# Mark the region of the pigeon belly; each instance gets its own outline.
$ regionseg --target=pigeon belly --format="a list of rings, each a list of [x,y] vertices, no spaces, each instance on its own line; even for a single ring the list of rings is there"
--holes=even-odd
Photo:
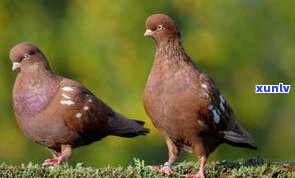
[[[171,75],[168,78],[159,80],[158,81],[159,77],[157,77],[152,74],[149,79],[149,80],[145,89],[145,97],[144,95],[145,108],[153,123],[164,135],[169,137],[180,144],[187,147],[191,147],[198,133],[196,132],[200,126],[197,121],[198,116],[197,112],[193,112],[198,106],[198,94],[191,92],[193,85],[191,85],[193,79],[189,76],[185,77],[181,75]],[[183,85],[179,85],[180,81],[182,81],[181,84]],[[162,78],[165,75],[161,75]]]

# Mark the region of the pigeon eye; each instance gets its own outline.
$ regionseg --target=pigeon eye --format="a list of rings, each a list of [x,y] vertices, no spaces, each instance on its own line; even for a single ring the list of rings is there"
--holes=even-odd
[[[157,28],[158,30],[162,30],[163,29],[163,25],[158,25]]]
[[[22,60],[27,59],[31,56],[30,55],[26,53],[21,57]]]

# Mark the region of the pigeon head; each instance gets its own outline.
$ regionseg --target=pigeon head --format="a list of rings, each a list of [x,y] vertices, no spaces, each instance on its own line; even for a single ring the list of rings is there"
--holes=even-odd
[[[23,42],[16,45],[11,49],[10,54],[10,60],[12,61],[13,65],[12,70],[18,69],[23,70],[21,69],[25,69],[31,66],[37,66],[42,67],[49,70],[49,65],[44,55],[37,47],[32,44],[27,42]]]
[[[150,16],[149,16],[146,21],[146,30],[144,34],[144,36],[149,36],[154,38],[154,39],[158,44],[162,42],[166,42],[172,39],[177,38],[175,39],[180,39],[180,33],[174,20],[172,19],[168,16],[164,14],[154,14]]]

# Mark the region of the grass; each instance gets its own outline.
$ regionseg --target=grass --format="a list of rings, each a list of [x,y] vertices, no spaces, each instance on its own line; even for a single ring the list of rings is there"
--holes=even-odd
[[[74,165],[64,164],[60,166],[50,167],[44,167],[37,164],[29,163],[18,166],[8,165],[3,162],[0,166],[0,177],[20,177],[24,178],[31,177],[50,177],[54,178],[57,177],[61,178],[76,177],[107,177],[111,178],[124,177],[164,177],[166,177],[159,173],[150,171],[150,166],[146,165],[143,160],[133,159],[135,160],[126,167],[114,167],[110,166],[104,167],[84,167],[82,163],[77,163]],[[288,178],[295,177],[295,162],[287,163],[288,162],[276,163],[268,162],[260,158],[254,158],[249,160],[245,160],[213,162],[208,163],[206,167],[206,176],[209,177],[233,178],[240,177],[267,177]],[[181,162],[174,166],[175,173],[169,177],[185,177],[185,175],[198,172],[198,164],[194,162]],[[152,167],[156,170],[161,167]]]

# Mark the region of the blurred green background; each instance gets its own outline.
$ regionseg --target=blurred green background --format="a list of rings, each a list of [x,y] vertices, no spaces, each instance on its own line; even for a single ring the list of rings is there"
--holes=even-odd
[[[279,82],[295,86],[295,1],[291,0],[230,0],[226,1],[186,0],[161,0],[127,0],[108,1],[58,0],[29,0],[25,1],[9,0],[0,0],[0,72],[0,161],[15,164],[32,161],[38,163],[51,156],[47,150],[24,137],[16,124],[12,109],[11,98],[11,93],[16,73],[11,70],[12,66],[8,55],[11,48],[19,42],[29,41],[37,45],[46,55],[54,72],[81,82],[117,111],[129,117],[144,120],[147,127],[151,128],[151,132],[148,136],[129,139],[114,137],[108,137],[103,140],[88,146],[76,149],[72,161],[83,162],[87,165],[103,166],[108,165],[127,165],[134,156],[145,160],[147,164],[159,164],[165,162],[167,158],[167,150],[163,137],[152,125],[144,111],[142,104],[143,89],[153,62],[155,47],[153,40],[143,36],[145,29],[144,23],[146,18],[153,13],[166,13],[175,19],[181,31],[183,44],[187,52],[203,70],[211,76],[218,85],[237,115],[238,119],[253,136],[259,147],[258,152],[222,145],[210,156],[210,160],[215,160],[245,158],[259,156],[268,160],[295,160],[295,101],[294,88],[287,94],[255,94],[255,84],[278,84]],[[181,159],[196,160],[193,154],[183,153]]]

